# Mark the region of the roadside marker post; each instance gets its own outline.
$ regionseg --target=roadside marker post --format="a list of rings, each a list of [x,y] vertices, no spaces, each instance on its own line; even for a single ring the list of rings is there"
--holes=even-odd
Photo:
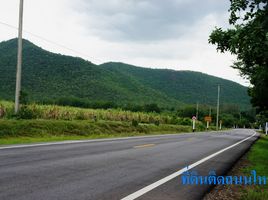
[[[222,120],[220,120],[220,126],[219,128],[221,131],[222,127]]]
[[[193,132],[195,132],[196,121],[196,117],[194,116],[192,117],[193,127]]]
[[[266,122],[265,125],[265,134],[267,137],[268,131],[268,122]]]

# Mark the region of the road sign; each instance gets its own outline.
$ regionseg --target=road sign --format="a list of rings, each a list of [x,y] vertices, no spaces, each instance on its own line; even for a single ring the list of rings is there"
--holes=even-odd
[[[212,121],[212,117],[210,116],[205,116],[205,121],[207,122],[211,122]]]

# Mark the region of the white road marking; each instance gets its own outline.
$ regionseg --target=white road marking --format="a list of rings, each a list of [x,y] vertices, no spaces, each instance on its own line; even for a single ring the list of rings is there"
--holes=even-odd
[[[224,152],[225,151],[230,149],[236,146],[253,137],[256,135],[256,131],[255,133],[248,137],[234,144],[208,156],[178,171],[168,176],[153,183],[131,194],[127,196],[120,200],[133,200],[156,188],[165,183],[175,178],[180,175],[184,172],[193,168],[199,165],[216,156]]]

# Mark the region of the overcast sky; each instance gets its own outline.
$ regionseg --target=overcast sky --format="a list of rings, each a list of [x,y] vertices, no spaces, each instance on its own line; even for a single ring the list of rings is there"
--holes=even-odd
[[[139,66],[155,68],[166,68],[178,70],[187,70],[198,71],[235,81],[247,86],[249,84],[240,77],[238,72],[230,67],[235,58],[229,54],[225,54],[217,53],[216,47],[208,44],[208,36],[215,26],[224,27],[228,27],[228,16],[229,0],[115,0],[24,0],[24,31],[23,37],[50,51],[64,54],[82,57],[94,63],[99,64],[106,62],[113,61],[123,62]],[[6,26],[1,23],[5,23],[17,27],[18,21],[18,14],[19,0],[0,0],[0,41],[7,40],[18,36],[16,29]],[[75,51],[72,51],[59,45],[63,45]],[[57,43],[58,45],[49,42],[47,40]]]

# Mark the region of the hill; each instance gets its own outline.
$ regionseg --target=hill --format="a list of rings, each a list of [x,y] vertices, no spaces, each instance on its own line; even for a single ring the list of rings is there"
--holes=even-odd
[[[71,97],[93,101],[105,101],[114,102],[118,104],[133,104],[156,103],[162,106],[176,106],[184,104],[199,103],[215,105],[217,92],[217,84],[222,85],[221,101],[227,104],[237,104],[244,108],[250,106],[247,92],[247,88],[237,83],[198,72],[184,71],[178,71],[163,69],[153,69],[138,67],[122,63],[117,63],[111,62],[100,65],[96,65],[80,58],[62,55],[49,52],[41,48],[26,40],[23,40],[23,64],[22,89],[28,93],[31,100],[36,101],[51,100],[63,97]],[[17,43],[17,39],[0,42],[0,99],[14,100],[16,65]]]

